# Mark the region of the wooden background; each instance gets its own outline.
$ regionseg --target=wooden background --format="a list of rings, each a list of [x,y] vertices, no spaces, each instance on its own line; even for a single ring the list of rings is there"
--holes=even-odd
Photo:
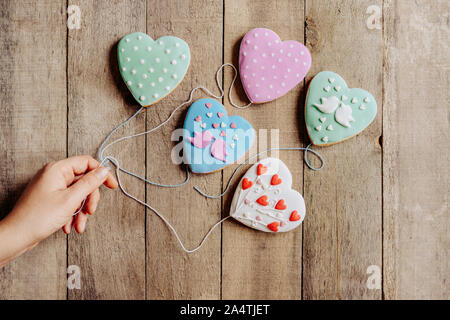
[[[57,233],[30,252],[0,270],[0,299],[400,299],[449,298],[448,234],[449,158],[449,2],[445,0],[275,0],[260,1],[246,0],[112,1],[108,0],[30,1],[2,0],[0,4],[0,161],[0,215],[6,215],[30,178],[45,162],[86,153],[94,155],[100,142],[111,129],[136,111],[136,105],[121,79],[117,69],[116,48],[118,40],[128,33],[142,31],[155,38],[165,35],[175,35],[187,41],[192,49],[192,63],[185,79],[171,95],[139,116],[118,135],[143,131],[161,122],[177,104],[185,100],[193,87],[202,84],[215,90],[214,73],[223,62],[236,62],[240,40],[251,27],[269,27],[285,39],[294,39],[305,43],[312,53],[313,65],[304,83],[276,101],[242,110],[233,109],[225,98],[223,102],[230,113],[245,116],[257,129],[279,129],[280,146],[303,146],[308,144],[303,115],[305,85],[318,71],[329,70],[342,74],[350,86],[366,88],[376,97],[379,107],[376,119],[362,134],[344,143],[321,149],[327,165],[321,172],[310,171],[303,163],[301,152],[280,152],[279,156],[290,168],[294,177],[294,187],[304,195],[308,212],[304,225],[289,233],[274,235],[258,232],[229,220],[214,232],[204,247],[194,254],[184,254],[160,218],[117,191],[102,190],[102,199],[98,212],[89,221],[86,233],[82,235]],[[194,176],[187,186],[173,190],[149,186],[124,176],[126,188],[164,213],[177,229],[188,247],[195,246],[213,223],[228,214],[231,193],[221,200],[207,200],[191,189],[195,184],[213,194],[221,191],[236,166],[232,166],[220,172]],[[155,180],[175,183],[183,180],[183,169],[167,161],[173,146],[169,138],[173,129],[181,126],[185,113],[184,109],[162,130],[117,146],[112,152],[125,167]],[[66,269],[71,264],[81,268],[81,289],[68,290]],[[67,29],[67,6],[78,5],[81,11],[81,29]],[[382,273],[381,289],[369,289],[366,284],[369,265]],[[368,28],[367,21],[376,11],[366,12],[370,6],[380,9],[380,28]],[[271,130],[259,147],[263,151],[277,135]],[[244,104],[245,98],[239,81],[233,97]],[[227,69],[222,81],[228,86],[233,73]]]

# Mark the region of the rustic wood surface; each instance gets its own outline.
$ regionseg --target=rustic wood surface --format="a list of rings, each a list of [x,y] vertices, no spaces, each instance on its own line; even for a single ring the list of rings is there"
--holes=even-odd
[[[448,22],[449,2],[445,0],[354,0],[348,1],[308,0],[276,1],[224,0],[179,1],[137,0],[24,1],[6,0],[0,2],[0,99],[2,111],[0,118],[0,139],[2,167],[0,171],[0,218],[8,213],[28,180],[45,162],[79,154],[95,154],[101,141],[112,128],[135,112],[136,104],[124,84],[117,69],[116,44],[127,33],[142,31],[155,38],[165,35],[175,35],[187,41],[191,47],[192,61],[185,79],[170,96],[148,109],[116,134],[140,132],[155,126],[165,119],[174,107],[185,100],[194,86],[204,85],[217,93],[214,74],[224,61],[236,64],[240,40],[249,29],[262,26],[273,29],[284,39],[294,39],[307,44],[314,63],[304,82],[279,100],[241,110],[233,108],[226,97],[223,102],[229,113],[244,116],[253,124],[260,138],[250,153],[276,146],[304,146],[308,144],[303,112],[307,84],[318,71],[331,70],[343,75],[350,87],[366,88],[378,101],[378,113],[374,122],[361,134],[343,143],[319,150],[326,159],[326,168],[316,173],[302,164],[303,154],[296,151],[272,152],[287,164],[293,175],[293,187],[304,195],[308,212],[303,226],[287,234],[272,235],[255,231],[230,220],[214,231],[203,248],[192,254],[184,253],[168,229],[157,216],[118,191],[102,190],[102,201],[96,214],[90,218],[84,235],[57,233],[28,253],[0,269],[0,299],[427,299],[449,299],[448,246],[449,147],[448,126],[450,56],[448,52],[449,27]],[[217,220],[228,215],[232,192],[220,200],[204,199],[191,188],[196,185],[209,193],[221,193],[236,165],[221,171],[206,175],[194,175],[187,185],[173,190],[152,186],[123,175],[125,188],[140,199],[145,199],[169,219],[188,248],[196,246],[207,231]],[[183,108],[163,129],[149,135],[118,144],[109,151],[127,168],[155,182],[176,183],[184,181],[184,168],[167,161],[177,141],[171,141],[172,131],[182,125],[187,108]],[[81,24],[79,29],[67,29],[67,7],[72,4],[80,6]],[[68,265],[80,266],[81,289],[68,289],[66,284]],[[238,80],[232,97],[238,104],[247,102]],[[231,68],[225,70],[222,80],[227,90],[233,76]],[[382,276],[379,289],[370,282],[378,274]]]

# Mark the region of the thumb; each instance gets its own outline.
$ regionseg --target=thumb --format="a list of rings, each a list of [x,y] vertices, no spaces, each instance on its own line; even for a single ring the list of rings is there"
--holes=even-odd
[[[93,192],[102,185],[105,181],[108,175],[109,171],[106,167],[100,167],[93,170],[86,174],[75,183],[67,189],[70,195],[70,199],[78,204],[82,202],[87,196]]]

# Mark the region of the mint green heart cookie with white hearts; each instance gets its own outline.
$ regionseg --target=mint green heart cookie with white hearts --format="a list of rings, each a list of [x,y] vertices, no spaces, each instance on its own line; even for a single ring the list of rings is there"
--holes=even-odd
[[[138,103],[142,106],[148,106],[155,103],[173,91],[182,80],[186,74],[190,61],[190,50],[188,44],[181,39],[171,36],[164,36],[154,40],[144,33],[137,32],[127,35],[120,40],[118,46],[118,61],[121,75],[127,86]]]
[[[317,146],[328,146],[348,139],[356,135],[365,129],[375,118],[377,111],[377,105],[373,96],[368,92],[362,89],[356,88],[349,88],[343,78],[334,72],[324,71],[317,74],[312,80],[309,86],[306,99],[305,117],[308,134],[312,143]]]

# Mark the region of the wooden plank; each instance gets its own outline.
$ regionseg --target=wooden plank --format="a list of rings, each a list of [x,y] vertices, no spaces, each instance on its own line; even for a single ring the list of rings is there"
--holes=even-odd
[[[70,30],[68,43],[69,111],[69,135],[68,139],[69,155],[95,154],[100,143],[111,129],[135,112],[138,107],[122,80],[117,65],[117,42],[126,34],[138,31],[145,31],[145,1],[97,1],[72,2],[79,5],[82,13],[81,29]],[[69,238],[68,260],[70,265],[78,265],[81,270],[81,290],[69,290],[69,299],[145,299],[145,209],[134,201],[124,196],[121,192],[102,189],[102,200],[96,213],[89,220],[86,232],[81,236],[72,232]],[[115,146],[106,153],[116,156],[122,166],[141,175],[145,174],[145,138],[141,137]],[[143,200],[145,194],[145,185],[123,174],[123,183],[128,191]],[[139,132],[145,130],[145,114],[141,114],[126,128],[118,132],[115,137],[128,133]]]
[[[0,218],[9,212],[28,181],[46,162],[63,158],[66,154],[66,40],[65,9],[64,2],[46,1],[1,1],[0,6],[0,61],[2,68],[0,75],[0,103],[2,110],[0,117],[0,137],[2,170],[0,170]],[[0,299],[66,299],[66,241],[62,232],[58,232],[40,244],[28,253],[0,269]]]
[[[449,1],[433,1],[432,5],[426,1],[384,1],[385,62],[384,69],[384,95],[385,105],[383,117],[383,147],[384,251],[384,294],[386,299],[449,299],[448,249],[450,244],[448,236],[449,162],[448,118],[450,58],[448,54],[448,39],[450,35],[448,24],[444,13],[450,10]]]
[[[306,41],[312,53],[313,66],[307,77],[308,82],[318,72],[326,70],[333,71],[343,76],[349,86],[364,88],[373,94],[378,103],[378,114],[373,123],[362,133],[356,137],[337,145],[319,149],[326,160],[326,166],[322,171],[316,172],[305,169],[305,191],[306,207],[311,209],[304,225],[303,293],[304,299],[381,299],[381,290],[369,290],[366,285],[367,278],[366,269],[373,264],[382,268],[381,229],[382,214],[381,191],[381,148],[377,141],[381,133],[382,97],[382,32],[377,29],[368,29],[366,23],[367,18],[366,9],[371,5],[381,6],[381,1],[347,1],[343,2],[320,0],[306,0]],[[300,130],[305,130],[303,123]]]
[[[154,38],[166,35],[172,35],[182,38],[191,46],[191,65],[183,81],[174,92],[157,104],[149,108],[147,115],[147,128],[154,127],[167,118],[169,114],[175,107],[188,98],[190,90],[199,85],[204,85],[216,92],[215,72],[222,63],[222,30],[223,26],[222,3],[218,1],[148,1],[147,2],[147,33]],[[193,254],[184,253],[173,235],[161,220],[152,211],[147,211],[147,298],[152,299],[220,299],[220,240],[220,229],[215,230],[201,249]],[[192,175],[191,182],[181,188],[171,189],[147,186],[147,201],[165,215],[179,233],[187,248],[194,248],[213,224],[220,219],[221,205],[220,200],[207,200],[191,188],[196,185],[210,193],[219,193],[221,184],[221,172],[204,175]],[[183,182],[185,177],[184,168],[170,162],[170,154],[174,144],[170,139],[173,129],[182,128],[186,109],[180,111],[170,123],[148,137],[147,144],[147,174],[150,180],[168,183]],[[197,93],[195,98],[199,99],[202,95]]]
[[[268,234],[248,228],[235,221],[227,221],[223,227],[223,249],[222,258],[223,264],[222,293],[224,299],[301,299],[302,249],[302,227],[285,234]],[[247,31],[256,27],[266,27],[273,30],[284,40],[292,39],[303,42],[304,36],[304,1],[276,1],[258,2],[247,0],[239,1],[225,1],[224,57],[226,62],[230,61],[237,66],[238,61],[240,41]],[[260,105],[254,105],[244,110],[239,110],[232,107],[226,98],[226,106],[229,113],[245,117],[259,133],[259,150],[255,148],[252,153],[265,150],[269,147],[277,147],[277,139],[271,140],[279,134],[279,146],[303,146],[305,142],[303,132],[304,125],[301,121],[303,109],[298,107],[303,99],[303,85],[300,85],[286,95],[273,102]],[[293,176],[293,188],[303,194],[303,170],[301,153],[294,151],[281,151],[278,156],[289,168]],[[238,178],[237,178],[230,191],[223,199],[223,215],[228,215],[231,202]],[[239,80],[232,99],[242,105],[248,102]],[[237,165],[233,165],[224,170],[224,186]],[[228,87],[233,75],[231,71],[227,70],[224,82]],[[276,152],[265,156],[276,156]],[[246,173],[244,168],[239,177]]]

